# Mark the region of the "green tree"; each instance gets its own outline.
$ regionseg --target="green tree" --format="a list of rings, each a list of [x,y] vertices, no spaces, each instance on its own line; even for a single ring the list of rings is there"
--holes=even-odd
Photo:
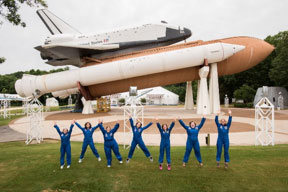
[[[5,58],[4,57],[0,57],[0,64],[5,62]]]
[[[178,95],[179,95],[179,100],[182,102],[186,101],[185,100],[186,87],[186,83],[178,83],[180,84],[176,84],[163,87],[170,91]]]
[[[269,74],[270,79],[278,86],[284,87],[288,90],[288,31],[284,31],[277,34],[276,36],[272,37],[269,36],[270,40],[275,42],[276,46],[275,53],[275,57],[272,61],[271,68]]]
[[[166,86],[163,88],[165,88],[170,91],[178,95],[179,95],[179,99],[181,102],[185,102],[186,88],[186,83],[178,83],[180,84],[175,84]],[[197,89],[198,83],[197,81],[193,81],[192,84],[193,97],[194,101],[196,101],[197,95]]]
[[[41,6],[43,7],[47,7],[47,4],[45,0],[0,0],[0,25],[2,25],[4,20],[5,20],[17,26],[19,25],[23,27],[26,27],[26,24],[22,19],[19,13],[19,10],[22,4],[24,4],[30,7],[37,7]],[[0,57],[0,63],[4,63],[5,62],[5,58],[4,57]]]
[[[141,97],[140,102],[145,104],[146,102],[146,98],[142,98]]]
[[[45,0],[1,0],[0,3],[0,16],[4,19],[16,26],[19,25],[23,27],[26,27],[26,23],[22,21],[22,19],[19,13],[20,6],[21,4],[25,4],[29,6],[30,7],[38,7],[39,5],[45,7],[47,7],[47,2],[46,4]],[[1,25],[3,21],[4,20],[0,20]]]
[[[234,91],[234,96],[237,100],[241,100],[243,99],[245,103],[253,102],[256,91],[251,87],[245,84],[238,89]]]
[[[120,98],[118,101],[119,103],[124,105],[125,103],[125,98]]]
[[[2,88],[1,93],[8,93],[8,92],[6,88]]]

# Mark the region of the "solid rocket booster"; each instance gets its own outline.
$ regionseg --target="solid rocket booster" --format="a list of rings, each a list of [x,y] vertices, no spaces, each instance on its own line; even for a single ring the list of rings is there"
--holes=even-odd
[[[137,57],[100,64],[85,67],[68,71],[66,71],[39,76],[25,75],[21,79],[16,81],[15,86],[16,91],[20,96],[25,97],[33,96],[37,91],[38,95],[65,90],[75,90],[79,81],[83,86],[87,86],[104,83],[152,74],[162,73],[164,72],[198,66],[203,65],[204,59],[208,59],[208,63],[215,63],[220,62],[230,57],[245,48],[246,46],[219,42],[214,43],[174,50],[162,52],[154,54]]]

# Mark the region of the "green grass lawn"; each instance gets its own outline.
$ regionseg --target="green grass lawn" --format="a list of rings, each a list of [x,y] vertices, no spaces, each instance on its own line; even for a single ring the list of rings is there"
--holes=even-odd
[[[4,119],[2,115],[0,118],[0,126],[8,125],[11,121],[18,118],[24,116],[22,115],[12,115],[8,118]]]
[[[0,191],[99,191],[174,191],[261,191],[288,191],[288,145],[281,145],[265,147],[230,147],[231,162],[228,170],[225,170],[222,163],[220,168],[216,168],[215,157],[216,150],[215,147],[202,147],[201,150],[204,166],[205,167],[199,168],[193,153],[186,167],[182,167],[182,160],[185,149],[184,147],[172,147],[171,151],[172,161],[172,169],[169,173],[166,168],[160,171],[157,164],[159,147],[148,147],[154,158],[153,164],[146,158],[141,150],[136,149],[133,157],[129,164],[119,164],[114,156],[111,169],[106,167],[106,160],[102,144],[97,144],[96,146],[102,158],[102,162],[98,162],[88,147],[85,158],[81,165],[77,162],[81,149],[81,142],[72,142],[72,165],[70,169],[66,169],[60,170],[59,159],[59,152],[60,142],[55,142],[47,141],[39,145],[38,144],[26,146],[23,142],[16,142],[0,143]],[[121,145],[121,153],[125,159],[129,150],[124,150]]]
[[[8,125],[12,120],[25,116],[26,116],[26,114],[22,114],[23,112],[23,110],[21,109],[13,109],[13,107],[10,111],[10,116],[8,118],[4,119],[3,116],[0,116],[0,126]],[[60,111],[67,110],[67,106],[58,106],[54,107],[50,107],[50,108],[49,112],[56,111]],[[45,108],[43,110],[45,113]]]

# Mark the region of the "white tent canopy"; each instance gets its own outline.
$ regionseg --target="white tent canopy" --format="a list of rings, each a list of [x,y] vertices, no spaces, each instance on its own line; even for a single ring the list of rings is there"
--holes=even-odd
[[[176,94],[162,87],[153,87],[155,88],[150,88],[146,89],[138,90],[138,95],[139,95],[143,92],[152,89],[152,91],[151,91],[146,94],[142,96],[138,99],[138,102],[140,102],[141,98],[145,98],[146,100],[146,104],[149,105],[178,105],[179,101],[179,96]],[[110,97],[111,103],[113,105],[118,105],[120,99],[124,98],[126,101],[129,97],[129,92],[124,92],[122,93],[114,94],[107,97]]]

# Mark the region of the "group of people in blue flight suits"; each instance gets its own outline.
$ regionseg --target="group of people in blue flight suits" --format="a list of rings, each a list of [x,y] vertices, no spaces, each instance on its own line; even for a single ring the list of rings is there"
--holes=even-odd
[[[74,120],[71,123],[70,129],[65,128],[61,131],[55,121],[54,126],[59,134],[61,139],[60,156],[60,168],[63,169],[65,164],[64,159],[66,153],[67,168],[70,168],[71,164],[71,150],[70,139],[74,124],[83,132],[84,137],[81,154],[78,162],[82,163],[88,144],[98,161],[102,160],[94,144],[93,137],[94,132],[99,126],[104,138],[104,148],[107,161],[107,167],[111,167],[112,159],[112,150],[121,165],[123,162],[122,157],[120,153],[118,144],[114,137],[114,135],[119,128],[119,120],[112,129],[109,125],[104,128],[103,121],[99,120],[97,126],[92,127],[90,122],[85,122],[84,128]],[[188,126],[179,118],[179,122],[184,129],[186,130],[187,134],[186,149],[183,160],[183,166],[185,166],[189,159],[191,151],[193,150],[201,168],[203,165],[200,150],[198,135],[206,120],[204,115],[199,125],[198,125],[193,121],[190,121]],[[217,167],[220,167],[220,162],[223,146],[224,148],[224,162],[225,168],[228,168],[228,163],[230,162],[229,155],[229,129],[231,125],[232,119],[231,111],[229,109],[229,117],[228,122],[224,119],[218,120],[218,115],[216,115],[215,120],[218,129],[217,148],[217,152],[216,157]],[[162,170],[163,166],[164,154],[166,151],[167,169],[171,170],[170,141],[170,135],[175,124],[176,118],[169,126],[166,124],[160,124],[157,118],[155,120],[161,136],[159,161],[159,169]],[[153,124],[152,122],[143,127],[142,126],[141,122],[134,123],[132,118],[129,119],[133,135],[131,146],[125,163],[129,163],[132,158],[135,149],[137,145],[141,148],[147,158],[152,162],[154,161],[142,138],[142,132]]]

